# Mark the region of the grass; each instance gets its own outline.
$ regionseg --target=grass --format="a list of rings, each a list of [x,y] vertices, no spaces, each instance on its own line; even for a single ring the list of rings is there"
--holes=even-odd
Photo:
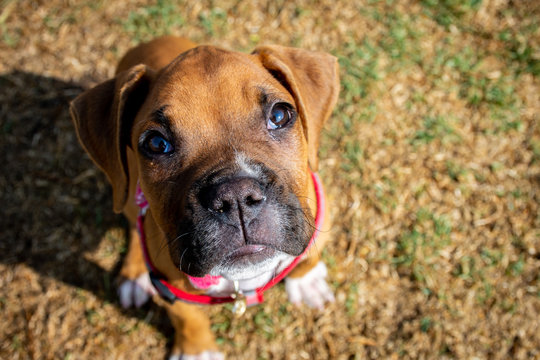
[[[274,324],[274,318],[273,314],[267,312],[262,309],[255,314],[254,318],[254,322],[257,326],[256,331],[268,340],[275,338],[276,334]]]
[[[170,34],[173,29],[182,26],[185,22],[181,14],[180,7],[181,3],[170,0],[158,0],[155,4],[137,9],[130,12],[126,20],[122,21],[122,25],[125,31],[133,36],[137,42],[146,41],[158,36]]]
[[[345,305],[347,312],[348,315],[351,316],[355,315],[358,310],[358,296],[357,298],[358,290],[358,285],[353,283],[350,287],[347,294],[347,298],[345,302]]]
[[[208,36],[214,36],[218,33],[222,33],[227,31],[227,15],[223,9],[219,8],[212,8],[211,10],[200,13],[199,18],[200,23]]]
[[[389,70],[396,70],[411,62],[418,63],[422,61],[422,53],[418,51],[418,41],[423,35],[415,25],[418,19],[416,15],[394,11],[387,11],[382,18],[383,23],[388,27],[387,33],[379,42],[380,47],[388,54],[390,58],[398,61],[389,63]]]
[[[421,3],[424,7],[427,14],[435,19],[440,24],[447,27],[463,20],[468,15],[477,10],[483,0],[422,0]]]
[[[330,139],[341,143],[342,154],[340,164],[345,179],[364,191],[368,188],[363,184],[376,177],[368,175],[373,143],[363,135],[365,129],[381,121],[381,110],[386,106],[377,96],[385,97],[373,87],[393,74],[408,74],[416,63],[426,73],[433,89],[456,95],[471,111],[486,114],[479,127],[482,136],[489,137],[523,131],[524,123],[518,109],[523,107],[516,88],[524,71],[533,73],[534,65],[531,53],[522,46],[523,57],[509,54],[506,49],[493,51],[480,48],[447,33],[435,46],[435,57],[422,57],[421,52],[415,50],[430,35],[416,27],[416,16],[394,11],[384,12],[367,8],[362,11],[371,18],[386,25],[379,38],[361,37],[353,42],[347,42],[340,57],[344,94],[335,115],[341,120],[329,132]],[[395,248],[382,247],[401,276],[409,277],[428,298],[434,293],[441,303],[448,304],[454,296],[452,290],[440,285],[448,280],[442,266],[446,261],[441,255],[454,247],[450,234],[462,231],[451,226],[450,218],[413,206],[409,210],[415,214],[413,223],[398,236]],[[524,257],[520,256],[505,268],[500,268],[505,255],[499,246],[477,252],[473,251],[455,259],[456,266],[451,273],[474,289],[478,304],[486,305],[494,301],[506,312],[516,312],[516,302],[497,300],[498,286],[493,278],[523,274],[522,267],[526,268]],[[415,153],[436,147],[450,150],[469,140],[463,137],[463,126],[470,123],[469,119],[450,113],[435,113],[428,108],[430,93],[422,90],[416,90],[406,103],[408,109],[425,109],[420,121],[416,120],[409,141]],[[480,1],[425,1],[421,3],[426,12],[447,30],[453,27],[476,33],[466,23],[482,5]],[[405,184],[398,181],[393,185],[380,181],[372,186],[374,197],[370,204],[384,213],[390,214],[401,206],[398,193],[403,192]],[[470,169],[461,160],[449,158],[443,162],[442,172],[467,194]],[[500,74],[486,66],[492,57],[512,62],[512,69],[499,67]],[[420,322],[420,330],[427,333],[434,324],[432,317],[423,317]],[[346,303],[349,314],[354,312],[354,289],[348,294]],[[473,172],[474,178],[481,183],[490,183],[485,172]],[[496,172],[507,168],[507,164],[492,162],[488,168]],[[381,140],[381,144],[396,146],[401,142],[390,136]],[[418,187],[417,199],[425,198],[425,187]],[[515,190],[509,194],[517,200],[523,196]],[[531,37],[524,36],[521,41],[530,45]],[[373,267],[382,259],[373,255]],[[446,344],[443,353],[453,353]],[[402,121],[411,121],[404,114]],[[377,244],[389,244],[386,240]]]
[[[15,0],[10,1],[4,1],[2,4],[2,8],[0,12],[0,31],[1,35],[0,36],[3,43],[10,47],[15,47],[19,41],[20,35],[18,29],[14,29],[8,28],[6,23],[9,17],[15,6]]]
[[[431,318],[427,317],[425,317],[421,319],[420,324],[420,330],[425,333],[429,331],[429,329],[433,326]]]
[[[416,131],[413,137],[410,141],[413,145],[427,144],[437,139],[443,143],[450,142],[459,141],[459,137],[454,130],[447,119],[441,116],[426,116],[424,119],[422,128]]]
[[[439,216],[425,209],[420,209],[416,214],[416,218],[412,225],[412,229],[401,235],[397,242],[397,246],[391,261],[398,269],[402,273],[410,276],[423,287],[430,288],[437,277],[439,257],[439,251],[449,245],[452,226],[445,217]]]
[[[243,319],[233,319],[229,306],[208,309],[218,344],[232,358],[517,358],[539,357],[537,329],[530,319],[537,317],[540,302],[538,178],[540,166],[538,14],[523,2],[488,2],[479,0],[324,2],[296,4],[285,2],[81,2],[69,7],[55,0],[36,9],[28,1],[3,2],[0,10],[0,129],[5,169],[0,176],[1,194],[9,222],[1,242],[0,283],[9,283],[0,293],[0,306],[8,325],[0,330],[0,358],[22,357],[31,347],[38,358],[164,357],[172,331],[164,313],[150,306],[137,311],[121,311],[115,302],[115,270],[125,249],[118,219],[109,212],[106,178],[95,174],[72,185],[71,179],[93,167],[77,144],[62,95],[64,83],[47,86],[52,78],[96,83],[111,76],[115,62],[131,44],[172,32],[201,42],[247,51],[264,42],[329,51],[337,57],[341,69],[341,97],[321,139],[321,172],[331,205],[333,242],[323,250],[337,302],[322,313],[288,305],[283,285],[268,293],[265,305],[249,309]],[[18,69],[43,76],[35,80],[11,74]]]
[[[346,43],[340,55],[338,55],[340,66],[345,69],[345,74],[341,81],[344,90],[345,104],[349,102],[363,98],[367,96],[370,84],[379,78],[378,73],[378,48],[367,39],[365,39],[359,43],[351,42]]]

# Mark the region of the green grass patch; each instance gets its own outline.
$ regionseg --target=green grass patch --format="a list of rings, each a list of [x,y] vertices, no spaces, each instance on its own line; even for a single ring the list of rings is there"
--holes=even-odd
[[[344,171],[348,171],[357,170],[361,171],[362,167],[363,151],[360,145],[357,141],[349,141],[345,143],[343,156],[345,161],[341,163],[341,166]]]
[[[346,104],[366,97],[370,86],[372,82],[380,78],[378,74],[379,70],[378,66],[379,62],[377,46],[367,39],[357,43],[352,41],[345,44],[342,53],[338,55],[339,63],[344,73],[341,80],[344,91],[342,93]]]
[[[520,255],[519,259],[515,261],[510,262],[506,270],[506,274],[512,276],[519,276],[523,274],[525,265],[524,256]]]
[[[227,14],[223,9],[219,8],[214,8],[208,11],[204,11],[199,14],[199,18],[200,24],[203,28],[208,36],[215,37],[216,34],[223,33],[227,31]]]
[[[448,160],[445,165],[446,165],[447,172],[449,177],[454,181],[459,182],[459,178],[466,174],[466,170],[463,167],[456,163],[452,161]]]
[[[0,33],[1,33],[0,37],[1,41],[9,47],[16,47],[20,41],[21,37],[20,33],[21,33],[20,29],[16,28],[12,29],[8,29],[8,27],[4,24],[0,24]]]
[[[444,66],[448,69],[454,69],[463,75],[469,74],[477,70],[479,63],[479,58],[482,54],[477,51],[469,46],[467,46],[458,52],[454,54],[450,54],[446,59],[445,55],[445,51],[443,49],[439,49],[439,55],[442,58]]]
[[[455,131],[449,120],[441,116],[426,116],[423,121],[423,125],[421,129],[417,130],[410,141],[411,144],[416,145],[427,144],[437,139],[444,143],[449,142],[455,142],[460,140],[459,135]]]
[[[231,326],[230,320],[224,317],[225,318],[221,319],[223,321],[217,321],[212,323],[211,327],[212,331],[217,332],[225,332],[229,330]],[[232,307],[230,309],[226,309],[232,311]]]
[[[16,47],[19,42],[21,38],[21,29],[17,27],[8,27],[7,22],[17,3],[13,0],[9,0],[2,3],[2,9],[0,9],[0,40],[5,44],[10,47]]]
[[[254,315],[254,322],[256,326],[256,331],[263,336],[268,340],[273,339],[276,335],[274,324],[274,315],[267,312],[262,308]]]
[[[486,266],[495,266],[499,264],[503,257],[502,251],[498,250],[486,249],[482,249],[480,255]]]
[[[183,25],[186,21],[182,18],[178,2],[170,0],[158,0],[154,5],[146,6],[130,12],[127,19],[121,23],[126,33],[130,33],[137,42],[143,41],[147,41],[155,37],[170,34],[173,28]]]
[[[93,325],[97,324],[100,319],[100,317],[98,313],[93,309],[89,309],[85,310],[85,317],[89,324]]]
[[[475,257],[466,255],[458,259],[455,269],[452,273],[455,276],[467,281],[468,282],[472,282],[476,279],[479,272],[477,266],[477,262]]]
[[[356,283],[352,283],[347,292],[347,296],[345,302],[345,306],[347,313],[348,316],[353,316],[356,314],[358,306],[358,286]]]
[[[486,69],[494,58],[493,54],[484,50],[474,49],[470,46],[460,47],[452,37],[447,37],[436,50],[436,54],[433,60],[427,60],[421,64],[426,71],[434,78],[434,82],[448,91],[455,91],[460,98],[466,101],[470,108],[486,110],[494,125],[486,128],[484,132],[493,134],[515,130],[520,131],[523,127],[522,121],[519,117],[519,104],[515,85],[520,76],[508,68],[504,68],[504,62],[500,62],[500,68],[495,67],[490,70]],[[455,79],[455,85],[450,85],[442,80],[444,76]]]
[[[338,58],[340,66],[340,75],[341,85],[340,100],[336,108],[331,122],[321,145],[321,156],[324,157],[326,153],[338,148],[343,160],[340,164],[344,174],[354,183],[358,183],[358,173],[362,171],[363,155],[363,150],[357,138],[359,124],[372,122],[378,112],[377,105],[368,98],[371,86],[376,81],[380,80],[379,57],[380,49],[374,42],[363,39],[359,41],[353,40],[348,41],[340,52],[335,54]],[[327,148],[326,136],[333,141],[333,149]]]
[[[420,321],[420,330],[425,333],[429,331],[429,329],[433,326],[433,322],[431,318],[429,317],[423,317]]]
[[[393,60],[389,65],[389,70],[396,70],[411,62],[418,63],[422,63],[422,52],[417,50],[419,49],[418,41],[423,35],[418,29],[416,25],[416,18],[411,14],[405,14],[395,11],[385,13],[383,21],[387,28],[386,34],[382,36],[379,45],[388,55]]]
[[[464,99],[466,99],[469,104],[473,106],[477,106],[483,103],[500,107],[511,107],[515,102],[515,89],[510,81],[505,81],[505,79],[501,79],[493,80],[479,74],[467,73],[463,73],[462,85],[459,94]]]
[[[388,213],[397,207],[397,199],[398,189],[395,181],[391,178],[384,176],[382,182],[378,182],[371,186],[377,200],[374,204],[380,211],[384,213]]]
[[[491,283],[484,279],[482,282],[482,286],[479,290],[476,297],[478,302],[482,304],[484,304],[493,299],[494,291],[493,285]]]
[[[454,24],[459,24],[469,13],[476,11],[482,2],[482,0],[422,0],[421,3],[423,6],[427,15],[431,17],[438,23],[443,26],[448,27]]]
[[[505,51],[511,61],[518,65],[517,71],[518,73],[527,72],[536,76],[540,76],[540,59],[538,55],[538,50],[535,51],[533,40],[538,32],[539,26],[538,21],[534,21],[531,25],[524,27],[518,31],[507,29],[502,30],[498,35],[499,40],[503,41]]]
[[[16,350],[22,349],[23,345],[23,343],[20,338],[19,335],[15,335],[11,338],[11,342],[10,346],[13,350],[17,351]]]
[[[533,163],[540,162],[540,139],[531,138],[528,142],[529,142],[528,146],[530,151],[532,151],[533,155],[532,161]]]
[[[436,277],[437,262],[439,255],[439,251],[449,244],[452,227],[449,221],[443,216],[439,216],[425,209],[421,209],[416,213],[416,218],[410,230],[404,233],[398,240],[396,250],[391,262],[404,274],[411,276],[411,278],[429,289],[428,283],[427,279]]]
[[[518,259],[510,262],[504,267],[500,267],[504,262],[505,253],[497,248],[482,248],[479,252],[471,253],[463,256],[455,261],[455,267],[451,275],[462,279],[467,287],[475,288],[475,298],[479,304],[484,304],[488,302],[493,301],[505,311],[510,312],[515,311],[517,305],[507,299],[497,299],[497,282],[505,276],[515,278],[523,275],[526,266],[524,254],[520,255]]]

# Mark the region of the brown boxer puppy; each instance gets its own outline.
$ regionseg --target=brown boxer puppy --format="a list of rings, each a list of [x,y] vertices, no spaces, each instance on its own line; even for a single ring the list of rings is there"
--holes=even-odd
[[[217,350],[207,317],[201,307],[192,303],[209,303],[252,298],[259,303],[264,289],[276,282],[300,260],[285,282],[290,301],[320,308],[334,297],[325,282],[326,269],[320,261],[318,252],[326,241],[324,232],[320,233],[312,245],[316,219],[321,211],[320,186],[312,173],[318,169],[317,151],[321,129],[335,105],[339,89],[337,60],[328,54],[278,46],[260,46],[251,55],[228,51],[211,46],[198,46],[185,39],[167,36],[139,46],[129,51],[120,62],[116,77],[85,92],[71,103],[71,112],[81,144],[107,176],[113,188],[114,211],[124,213],[133,225],[129,249],[121,271],[120,299],[123,306],[142,305],[153,293],[156,301],[166,307],[176,331],[171,358],[198,359],[224,358]],[[152,270],[150,280],[147,267]]]

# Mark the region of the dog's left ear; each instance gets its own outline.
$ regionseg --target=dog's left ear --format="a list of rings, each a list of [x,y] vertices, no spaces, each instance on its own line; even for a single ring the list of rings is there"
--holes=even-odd
[[[330,115],[337,101],[340,86],[339,79],[339,69],[337,59],[333,56],[326,53],[305,50],[274,45],[268,45],[255,48],[253,54],[258,55],[262,64],[293,96],[296,102],[298,112],[301,119],[304,132],[307,139],[309,156],[308,160],[312,171],[318,171],[318,151],[320,135],[323,125]]]
[[[113,188],[113,206],[115,212],[121,212],[125,205],[128,196],[129,176],[126,148],[130,142],[131,127],[136,115],[146,98],[154,72],[145,65],[140,64],[120,73],[114,78],[104,82],[85,92],[72,101],[70,105],[70,111],[79,140],[96,165],[106,174]]]

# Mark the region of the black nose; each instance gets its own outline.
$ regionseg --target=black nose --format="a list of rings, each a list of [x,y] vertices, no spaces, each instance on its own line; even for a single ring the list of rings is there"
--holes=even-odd
[[[208,203],[209,209],[215,212],[227,222],[232,225],[246,227],[257,217],[266,201],[264,190],[260,183],[253,178],[243,177],[232,178],[213,186],[209,193],[210,197]]]

